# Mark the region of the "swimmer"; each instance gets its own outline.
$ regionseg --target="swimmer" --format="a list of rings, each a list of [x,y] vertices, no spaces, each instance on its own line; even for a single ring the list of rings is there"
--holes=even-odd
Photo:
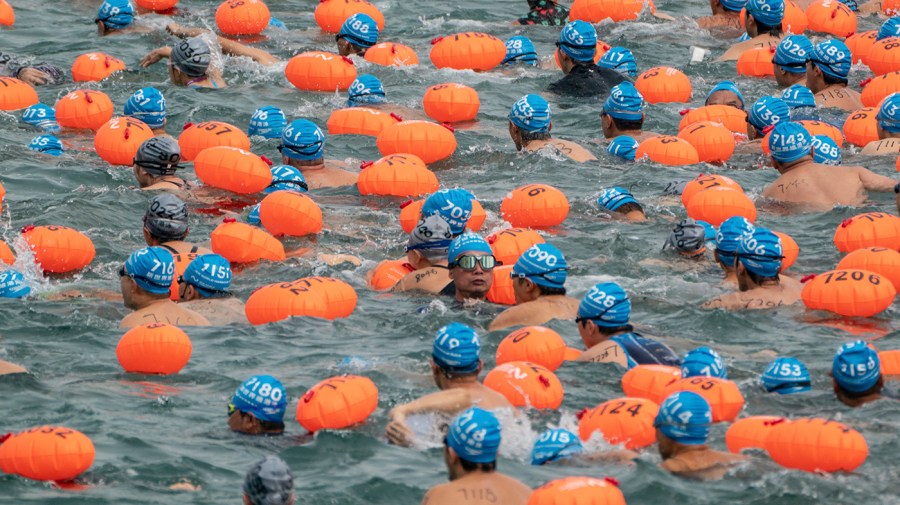
[[[612,155],[628,161],[635,161],[636,153],[639,143],[633,138],[625,135],[621,135],[612,139],[607,147],[607,152]]]
[[[7,52],[0,51],[0,76],[14,77],[34,86],[61,83],[63,79],[63,72],[56,66],[45,63],[39,63],[31,65],[26,65],[20,64],[17,57]]]
[[[758,48],[776,48],[784,36],[782,26],[785,9],[785,0],[749,0],[746,4],[747,15],[746,20],[746,33],[751,39],[736,43],[716,61],[737,61],[744,52]]]
[[[558,0],[528,0],[528,3],[530,11],[523,17],[518,19],[514,24],[527,25],[561,26],[568,22],[569,10],[565,7],[558,5]]]
[[[820,134],[812,136],[811,140],[813,147],[813,158],[814,162],[826,165],[832,165],[837,166],[842,164],[842,152],[840,147],[829,136]]]
[[[724,361],[716,351],[703,345],[688,352],[683,359],[681,369],[682,378],[697,377],[712,377],[716,378],[727,379],[727,373]]]
[[[688,218],[683,220],[678,223],[669,235],[663,246],[663,250],[671,249],[677,252],[679,256],[691,260],[700,261],[706,257],[706,227],[692,219]]]
[[[880,27],[876,35],[876,41],[880,41],[892,37],[900,37],[900,17],[897,12],[894,12],[891,17],[884,21]]]
[[[552,123],[550,106],[541,96],[530,94],[519,99],[513,106],[508,117],[508,127],[510,135],[518,151],[537,152],[549,147],[575,161],[581,163],[589,161],[597,161],[595,157],[583,147],[574,142],[551,138]]]
[[[177,191],[191,189],[191,185],[181,178],[175,175],[177,170],[183,168],[178,164],[181,160],[181,153],[179,144],[175,139],[169,136],[157,136],[143,142],[136,153],[133,164],[134,173],[141,190],[156,191],[162,190]]]
[[[148,126],[152,130],[155,135],[165,135],[166,115],[166,102],[164,97],[160,91],[152,87],[146,87],[137,91],[129,97],[124,107],[124,115],[140,120]]]
[[[745,101],[743,96],[735,84],[731,81],[722,81],[712,88],[705,100],[704,105],[708,106],[713,105],[727,105],[744,111]]]
[[[811,379],[810,374],[806,366],[798,359],[791,357],[780,357],[769,364],[761,377],[761,381],[765,390],[770,393],[775,393],[783,395],[811,391]]]
[[[551,84],[548,89],[551,93],[575,97],[590,97],[599,96],[605,98],[613,86],[631,80],[615,71],[597,66],[594,62],[596,50],[597,37],[595,27],[583,21],[574,21],[565,25],[557,43],[557,53],[561,67],[565,76],[560,80]]]
[[[362,13],[356,13],[345,20],[335,38],[338,50],[339,56],[348,56],[352,55],[365,56],[366,51],[377,43],[379,35],[379,30],[375,21],[369,15]]]
[[[449,246],[453,238],[449,224],[439,215],[431,215],[421,219],[410,234],[406,248],[408,262],[415,270],[404,276],[392,290],[396,292],[415,290],[433,294],[452,296],[456,295],[456,288],[449,274],[449,269],[447,265]]]
[[[389,415],[390,420],[386,428],[386,435],[389,442],[400,446],[410,446],[415,436],[406,423],[407,417],[416,414],[431,412],[443,413],[453,416],[466,409],[475,406],[490,410],[501,409],[512,409],[511,405],[503,395],[485,386],[478,381],[478,376],[484,366],[480,356],[480,339],[473,329],[465,325],[454,322],[438,330],[433,345],[431,366],[433,379],[440,391],[426,395],[409,403],[399,405],[392,409]]]
[[[712,421],[712,412],[709,403],[699,394],[688,391],[673,393],[662,404],[654,422],[659,452],[663,460],[660,466],[671,473],[688,478],[704,480],[720,480],[730,468],[747,460],[745,456],[718,451],[710,449],[707,442]]]
[[[629,322],[631,307],[631,301],[626,292],[616,283],[600,283],[591,288],[581,301],[575,321],[580,335],[587,348],[575,361],[586,362],[613,362],[629,369],[639,364],[661,364],[671,366],[680,366],[681,360],[667,345],[634,332],[634,328]]]
[[[24,373],[28,373],[27,369],[19,365],[9,362],[0,359],[0,376]]]
[[[639,203],[628,190],[620,187],[602,189],[597,200],[598,205],[603,209],[611,213],[612,216],[631,222],[643,222],[647,220],[643,207]]]
[[[23,122],[45,132],[54,134],[59,133],[60,127],[56,119],[55,110],[51,107],[41,103],[38,103],[29,107],[23,112],[22,117]]]
[[[248,470],[242,486],[243,500],[243,505],[293,505],[295,499],[293,478],[290,467],[278,456],[268,455],[256,463]]]
[[[861,206],[866,202],[868,196],[867,191],[888,192],[895,189],[898,181],[872,172],[864,167],[856,166],[843,166],[837,167],[815,163],[811,154],[812,146],[811,136],[803,126],[796,123],[787,122],[779,125],[770,133],[769,144],[773,165],[781,176],[763,190],[761,197],[809,211],[829,211],[836,205]],[[828,177],[822,177],[823,170],[827,170]]]
[[[751,146],[756,151],[761,151],[761,144],[762,140],[770,129],[783,122],[788,122],[791,120],[790,109],[786,103],[779,98],[764,96],[758,100],[751,106],[747,112],[747,134],[750,141],[742,144],[745,150]]]
[[[722,269],[725,275],[722,282],[725,284],[738,285],[737,277],[735,265],[736,261],[735,255],[738,249],[738,245],[744,237],[752,234],[755,226],[745,218],[740,216],[733,216],[724,221],[720,226],[716,234],[714,256],[715,261]]]
[[[189,231],[188,215],[186,206],[182,200],[176,196],[168,193],[164,193],[154,197],[150,202],[143,218],[143,235],[148,246],[158,246],[168,250],[172,255],[193,253],[200,255],[213,253],[208,249],[185,241]]]
[[[631,82],[623,82],[612,88],[610,95],[606,100],[600,114],[602,131],[605,138],[610,139],[622,136],[629,136],[640,142],[651,137],[660,136],[656,133],[642,130],[645,117],[643,111],[644,104],[643,97]]]
[[[378,78],[370,74],[364,74],[357,77],[348,89],[348,107],[363,107],[387,113],[391,113],[404,120],[432,120],[420,111],[394,103],[388,102],[383,84]]]
[[[635,59],[632,52],[628,49],[620,46],[616,46],[611,48],[598,60],[597,64],[599,67],[611,69],[632,79],[637,78],[637,68]]]
[[[283,420],[287,406],[287,393],[281,382],[269,375],[256,375],[243,382],[235,392],[231,401],[228,405],[228,419],[227,423],[230,430],[247,435],[280,435],[284,433],[285,427]]]
[[[213,326],[225,326],[231,324],[248,324],[245,312],[244,303],[229,291],[233,274],[228,260],[217,254],[204,254],[190,262],[182,275],[177,279],[179,300],[181,305],[202,315],[208,319]]]
[[[100,37],[104,36],[129,32],[142,31],[149,31],[145,29],[138,30],[133,25],[135,17],[135,9],[130,0],[105,0],[98,10],[97,15],[94,21],[97,26],[97,32]]]
[[[317,125],[307,119],[298,119],[293,121],[284,129],[278,149],[282,156],[282,163],[300,169],[310,190],[330,187],[351,186],[356,184],[359,174],[337,167],[341,163],[331,160],[324,159],[325,135]]]
[[[876,126],[879,140],[868,143],[861,151],[861,154],[868,155],[897,155],[900,151],[900,93],[893,93],[882,101],[880,108],[876,116]]]
[[[639,456],[636,452],[624,449],[615,449],[600,451],[587,452],[578,436],[569,430],[559,428],[548,430],[541,434],[534,444],[531,454],[531,465],[538,466],[552,464],[556,465],[567,464],[587,464],[602,461],[612,461],[622,463],[630,462]]]
[[[725,294],[703,304],[702,308],[709,309],[720,308],[729,310],[758,309],[768,309],[799,303],[802,284],[793,278],[780,275],[783,256],[781,239],[766,228],[757,227],[752,232],[741,239],[734,254],[736,259],[735,266],[739,292]]]
[[[858,407],[881,398],[884,383],[880,368],[880,360],[878,354],[872,350],[862,339],[842,345],[838,350],[833,360],[831,373],[834,392],[838,400],[850,407]]]
[[[817,105],[821,108],[835,108],[850,112],[855,111],[863,107],[860,93],[848,87],[848,77],[852,63],[852,55],[849,49],[842,41],[830,39],[818,43],[814,46],[807,63],[806,86],[814,93]]]
[[[517,505],[527,505],[532,490],[522,482],[496,471],[497,465],[497,454],[501,440],[501,425],[493,414],[480,408],[474,407],[460,414],[451,424],[444,442],[444,460],[448,470],[450,482],[433,487],[427,492],[422,501],[422,505],[486,505],[490,504]]]
[[[287,122],[284,112],[279,108],[272,106],[267,106],[256,109],[253,114],[250,121],[248,129],[248,136],[257,136],[266,139],[280,139]]]
[[[493,283],[494,268],[496,264],[496,259],[490,246],[482,237],[473,233],[464,233],[453,240],[450,244],[448,250],[448,260],[449,276],[452,281],[455,291],[454,297],[457,302],[468,304],[484,301]]]
[[[793,84],[782,92],[781,98],[790,108],[791,121],[815,120],[818,121],[820,118],[814,95],[805,85],[799,84]]]
[[[451,232],[454,238],[466,232],[466,227],[472,214],[475,197],[471,192],[463,188],[441,189],[426,198],[422,206],[421,215],[426,216],[436,214],[440,215],[450,226]]]
[[[146,247],[131,254],[125,264],[119,271],[120,285],[125,307],[134,311],[121,320],[120,328],[127,329],[147,323],[166,323],[178,326],[210,326],[209,320],[193,311],[177,305],[169,299],[171,285],[174,279],[174,259],[168,251],[160,247]]]
[[[505,42],[506,50],[506,54],[501,64],[505,66],[520,63],[527,65],[537,66],[540,63],[533,42],[527,37],[519,35],[510,38]]]
[[[541,325],[555,319],[575,319],[578,309],[578,300],[566,295],[565,283],[568,269],[565,257],[559,249],[548,243],[534,245],[524,252],[515,263],[510,274],[513,280],[512,284],[516,302],[515,306],[507,309],[496,317],[489,326],[489,332],[515,326]]]
[[[29,150],[45,154],[56,157],[61,156],[64,152],[64,147],[60,139],[53,135],[45,134],[33,138],[28,145]]]
[[[775,79],[779,87],[786,88],[796,84],[805,84],[807,67],[806,63],[813,50],[813,44],[808,38],[802,35],[788,35],[778,45],[773,56],[774,72]]]
[[[31,289],[23,274],[18,271],[11,268],[0,270],[0,299],[20,299],[26,297],[31,293]]]
[[[698,18],[697,23],[700,28],[710,30],[710,32],[723,38],[736,38],[745,31],[741,24],[740,17],[740,13],[746,4],[747,0],[709,0],[712,15]]]

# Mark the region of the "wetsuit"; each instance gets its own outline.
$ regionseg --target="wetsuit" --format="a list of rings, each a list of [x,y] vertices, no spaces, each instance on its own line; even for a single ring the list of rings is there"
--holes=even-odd
[[[642,336],[633,332],[621,334],[612,336],[610,339],[620,346],[626,353],[628,360],[628,368],[630,369],[639,364],[658,364],[672,366],[681,366],[681,360],[669,347],[662,343]]]
[[[52,65],[44,63],[39,63],[32,65],[24,65],[19,62],[16,56],[7,52],[0,51],[0,75],[12,77],[17,77],[20,71],[24,68],[34,68],[44,72],[51,78],[49,84],[55,84],[61,82],[63,78],[63,74],[60,69]]]
[[[547,0],[529,0],[529,6],[531,10],[526,16],[519,19],[519,24],[526,25],[564,26],[568,21],[569,11],[567,8],[557,5],[555,1]]]
[[[561,95],[577,97],[584,97],[607,96],[615,85],[625,81],[634,82],[627,77],[613,70],[600,67],[593,63],[586,63],[578,62],[570,72],[557,82],[550,84],[548,91]]]

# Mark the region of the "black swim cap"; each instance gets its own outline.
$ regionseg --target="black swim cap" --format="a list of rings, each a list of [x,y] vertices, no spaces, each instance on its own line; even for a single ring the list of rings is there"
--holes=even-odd
[[[170,58],[173,65],[179,70],[188,76],[193,78],[205,76],[211,61],[209,44],[206,41],[198,37],[181,41],[173,47]]]
[[[252,466],[246,475],[242,488],[243,492],[253,505],[286,505],[291,502],[293,491],[293,478],[289,467],[284,461],[276,456],[269,455]]]
[[[181,168],[178,164],[181,159],[180,147],[176,140],[168,136],[159,136],[149,139],[141,144],[134,159],[134,164],[154,176],[165,176],[174,175],[177,169]]]
[[[189,231],[187,210],[184,202],[176,196],[168,193],[164,193],[152,198],[143,219],[144,225],[153,237],[164,241],[183,240]]]

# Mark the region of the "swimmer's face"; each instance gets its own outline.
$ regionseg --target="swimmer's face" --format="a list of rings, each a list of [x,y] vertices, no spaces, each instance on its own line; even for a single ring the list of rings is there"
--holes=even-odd
[[[135,281],[129,276],[125,275],[120,277],[120,287],[125,307],[134,310],[138,309],[134,300],[134,289],[136,286]]]
[[[453,267],[449,271],[450,277],[454,282],[456,288],[459,293],[468,298],[484,298],[492,285],[493,279],[493,270],[487,271],[483,270],[479,261],[477,261],[473,270],[467,271],[458,266]],[[482,252],[462,252],[461,255],[469,255],[478,257],[488,255]]]
[[[513,121],[508,121],[508,128],[510,136],[514,143],[516,147],[517,151],[520,151],[523,147],[521,136],[519,131],[512,122]]]
[[[743,106],[738,96],[733,92],[726,90],[720,90],[711,94],[706,100],[705,105],[727,105],[743,111]]]

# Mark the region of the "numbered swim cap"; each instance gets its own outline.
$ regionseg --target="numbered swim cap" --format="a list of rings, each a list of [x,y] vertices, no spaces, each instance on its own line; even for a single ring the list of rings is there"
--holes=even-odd
[[[767,392],[774,392],[780,394],[786,394],[811,391],[811,381],[810,374],[806,366],[798,359],[791,357],[779,357],[767,367],[761,378],[763,384]]]
[[[152,294],[168,294],[174,278],[174,258],[166,248],[153,246],[140,249],[132,253],[127,260],[123,269],[119,271],[120,277],[127,276],[131,277],[140,288]]]
[[[31,291],[30,286],[26,283],[25,278],[20,272],[12,269],[7,269],[0,272],[0,298],[22,298],[28,295]]]
[[[118,30],[124,29],[133,23],[134,19],[134,7],[129,0],[105,0],[99,9],[94,22],[101,22],[105,25],[107,29]]]
[[[256,204],[250,208],[250,212],[248,214],[246,219],[247,223],[257,226],[261,225],[261,219],[259,214],[259,210],[260,204]]]
[[[783,254],[781,239],[772,232],[765,228],[758,227],[749,235],[745,235],[739,242],[735,255],[743,266],[750,272],[761,277],[776,277],[781,269]]]
[[[873,350],[861,339],[856,341],[844,344],[838,350],[834,358],[832,366],[832,375],[841,388],[852,393],[861,393],[867,391],[875,386],[881,376],[880,369],[880,360],[878,354]]]
[[[549,104],[545,99],[538,95],[532,94],[524,96],[514,103],[508,117],[511,122],[518,128],[526,132],[535,133],[545,133],[550,131],[551,125],[551,110]]]
[[[291,471],[287,464],[277,456],[269,455],[255,464],[247,471],[242,487],[242,491],[252,505],[290,505],[293,501],[293,479]]]
[[[162,128],[166,122],[166,102],[164,97],[158,89],[151,87],[147,87],[139,90],[129,97],[124,107],[124,115],[133,117],[143,122],[152,129]]]
[[[578,20],[567,23],[562,30],[558,41],[557,46],[561,52],[576,61],[583,62],[592,62],[596,53],[597,36],[595,28],[590,24],[586,22]]]
[[[609,282],[595,285],[580,301],[576,322],[580,320],[590,320],[601,327],[613,328],[627,325],[630,317],[631,302],[626,292],[616,283]]]
[[[895,16],[888,19],[882,24],[877,33],[876,42],[890,37],[900,37],[900,17]]]
[[[62,155],[64,150],[62,142],[56,137],[52,135],[40,135],[32,139],[28,146],[30,150],[47,154],[54,156],[58,156]]]
[[[828,135],[815,135],[810,138],[813,148],[812,154],[814,162],[823,164],[834,165],[836,166],[842,164],[842,150]]]
[[[182,168],[179,164],[181,157],[180,147],[178,143],[174,138],[167,136],[158,136],[144,141],[138,149],[134,159],[134,164],[153,176],[167,176],[174,175],[178,169]]]
[[[876,118],[880,127],[886,131],[893,133],[900,133],[900,93],[893,93],[886,97],[883,101]]]
[[[537,285],[552,288],[563,288],[567,277],[567,262],[562,252],[550,243],[534,244],[522,254],[512,268],[511,276],[515,278],[528,279]]]
[[[301,170],[295,167],[288,165],[273,165],[270,169],[272,176],[272,181],[268,187],[262,191],[266,194],[282,190],[304,193],[308,192],[308,185],[306,182]]]
[[[531,453],[531,465],[542,465],[546,463],[564,459],[582,453],[584,449],[581,441],[577,435],[568,430],[560,428],[546,430],[536,441]]]
[[[723,379],[727,379],[727,374],[724,362],[719,354],[711,348],[703,346],[689,351],[684,357],[681,370],[683,378],[694,377],[714,377]]]
[[[475,233],[467,232],[455,238],[450,244],[448,250],[448,263],[452,266],[458,257],[464,253],[479,252],[489,255],[493,255],[493,252],[488,242],[483,238]]]
[[[439,215],[431,215],[422,218],[410,234],[407,245],[405,249],[407,252],[416,250],[420,252],[426,259],[433,263],[441,262],[446,260],[450,244],[453,240],[453,236],[449,225],[444,218]]]
[[[346,19],[339,31],[337,38],[343,38],[352,44],[364,48],[370,48],[376,44],[379,36],[379,30],[375,21],[369,16],[363,13],[357,13]]]
[[[813,44],[808,38],[802,35],[789,35],[783,39],[776,48],[773,58],[773,63],[781,67],[785,72],[802,74],[806,73],[806,63],[813,49]]]
[[[531,65],[537,65],[538,61],[535,47],[531,40],[524,36],[514,36],[507,40],[505,44],[506,48],[506,55],[501,64],[505,65],[519,62]]]
[[[734,265],[734,254],[737,250],[738,244],[743,237],[751,234],[755,228],[753,224],[745,218],[740,216],[734,216],[724,221],[720,226],[716,235],[716,251],[721,261],[729,267]]]
[[[747,5],[747,0],[720,0],[721,5],[728,11],[735,12],[739,12]]]
[[[624,135],[613,138],[606,150],[611,154],[629,161],[634,161],[636,155],[636,151],[639,144],[634,138],[626,135]]]
[[[241,384],[232,398],[232,404],[235,410],[251,414],[260,421],[275,422],[282,422],[287,404],[287,397],[285,389],[280,381],[269,375],[256,375]]]
[[[627,81],[618,84],[612,88],[610,95],[603,105],[602,112],[616,119],[628,121],[643,121],[643,97],[633,84]]]
[[[757,22],[770,27],[781,27],[785,11],[785,0],[749,0],[746,5],[747,13],[753,17]]]
[[[183,280],[195,288],[203,298],[232,295],[228,292],[232,278],[232,271],[229,261],[217,254],[206,254],[198,257],[189,263],[182,276]]]
[[[445,371],[466,374],[472,373],[478,370],[480,363],[479,355],[480,351],[480,340],[476,332],[472,328],[460,323],[454,322],[439,329],[435,337],[433,345],[432,357],[436,365]]]
[[[748,111],[748,122],[755,127],[758,133],[762,136],[764,131],[767,127],[776,125],[782,122],[790,121],[790,110],[786,103],[781,99],[767,96],[761,98],[752,105]]]
[[[434,193],[427,198],[422,206],[421,215],[426,216],[436,214],[441,215],[451,227],[452,233],[456,236],[464,232],[472,212],[472,202],[475,198],[473,194],[467,190],[462,188],[447,189],[441,190]]]
[[[816,107],[815,97],[809,88],[801,84],[795,84],[785,89],[782,93],[781,98],[792,110],[791,112],[793,117],[793,109],[804,107]]]
[[[703,397],[696,393],[688,391],[681,391],[671,395],[662,403],[654,424],[663,434],[677,443],[687,445],[702,445],[706,443],[712,421],[712,413],[710,405]]]
[[[211,53],[209,45],[206,41],[199,37],[195,37],[180,41],[172,49],[170,59],[173,66],[189,77],[195,78],[205,76],[209,67],[211,60]]]
[[[189,230],[187,209],[184,202],[178,197],[169,193],[161,193],[153,198],[150,202],[143,218],[143,223],[151,235],[163,242],[181,240],[185,238]]]
[[[29,125],[33,126],[49,133],[59,133],[60,127],[56,120],[55,111],[52,107],[41,103],[38,103],[29,107],[23,111],[22,121]]]
[[[719,83],[714,86],[709,93],[706,98],[705,102],[708,102],[710,98],[713,94],[718,92],[723,91],[731,93],[735,95],[739,101],[741,106],[740,109],[743,110],[745,103],[744,97],[735,84],[731,81],[726,80]]]
[[[496,417],[490,412],[477,407],[473,407],[465,411],[453,420],[449,428],[447,436],[447,444],[461,459],[473,463],[490,463],[495,461],[501,440],[501,426]]]
[[[637,66],[632,52],[626,48],[618,46],[610,48],[598,61],[597,65],[601,67],[608,68],[633,78],[637,77]]]
[[[706,251],[706,239],[707,229],[701,224],[692,219],[688,218],[681,221],[677,224],[669,235],[663,247],[663,250],[671,248],[685,255],[694,256],[701,254]]]
[[[276,139],[281,137],[286,124],[286,118],[284,112],[279,108],[272,106],[264,106],[256,110],[252,116],[249,125],[248,134],[251,136],[259,136],[268,139]]]
[[[829,39],[815,45],[809,60],[826,75],[838,79],[846,80],[849,74],[852,63],[852,55],[850,50],[843,42],[833,39]]]
[[[796,161],[811,154],[812,143],[810,134],[801,124],[792,122],[784,122],[776,126],[770,133],[768,142],[771,156],[774,160],[783,163],[788,163]]]
[[[619,187],[602,189],[597,200],[599,206],[611,212],[614,212],[622,206],[628,203],[638,203],[631,193],[626,189]]]
[[[291,159],[310,161],[322,158],[325,144],[325,136],[323,132],[317,125],[310,121],[305,119],[298,119],[291,122],[284,130],[282,136],[282,144],[279,149],[281,153]]]
[[[385,102],[385,92],[381,81],[376,77],[370,74],[363,74],[353,81],[348,90],[348,106],[351,107],[363,106],[367,104],[380,104]]]

